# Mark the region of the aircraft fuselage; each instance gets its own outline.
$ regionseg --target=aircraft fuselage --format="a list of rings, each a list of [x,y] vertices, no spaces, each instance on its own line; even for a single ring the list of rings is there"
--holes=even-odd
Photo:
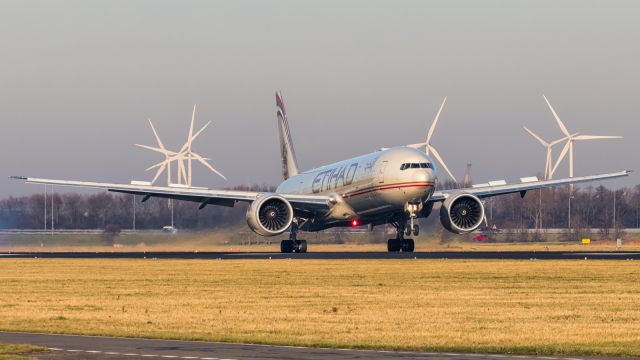
[[[434,190],[437,179],[431,158],[422,151],[408,147],[394,147],[320,167],[294,176],[282,182],[275,192],[280,193],[311,195],[329,195],[332,200],[340,206],[320,219],[316,219],[315,227],[322,228],[326,225],[346,224],[356,218],[359,224],[371,223],[381,217],[404,211],[407,203],[425,204]]]

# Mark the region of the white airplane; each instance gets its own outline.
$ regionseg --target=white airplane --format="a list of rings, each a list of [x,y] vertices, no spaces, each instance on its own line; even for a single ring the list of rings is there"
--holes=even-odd
[[[231,206],[238,202],[244,202],[250,205],[246,213],[247,225],[256,233],[263,236],[277,236],[289,230],[289,239],[281,241],[281,252],[307,252],[307,242],[296,237],[299,230],[313,232],[335,227],[392,224],[396,230],[396,237],[387,241],[388,252],[413,252],[414,240],[406,237],[420,233],[415,218],[429,217],[435,203],[441,203],[440,214],[441,224],[449,231],[457,234],[473,232],[481,225],[485,217],[483,199],[494,196],[515,193],[525,194],[528,190],[629,176],[630,171],[554,180],[539,181],[535,178],[523,178],[520,183],[507,184],[503,182],[489,183],[485,186],[447,190],[436,190],[437,177],[433,159],[421,148],[429,146],[428,142],[385,149],[304,172],[299,172],[286,112],[281,94],[277,91],[276,100],[283,176],[284,180],[273,193],[246,191],[238,191],[183,187],[166,187],[149,185],[104,183],[58,180],[23,177],[12,177],[24,180],[28,183],[105,189],[114,192],[141,195],[146,202],[151,196],[196,202],[201,209],[208,205]]]

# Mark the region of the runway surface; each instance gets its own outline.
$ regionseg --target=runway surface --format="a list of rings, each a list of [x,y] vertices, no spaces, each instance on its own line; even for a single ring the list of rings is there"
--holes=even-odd
[[[0,332],[0,342],[11,343],[26,343],[48,347],[51,352],[37,355],[39,359],[85,359],[89,360],[122,359],[146,359],[150,358],[167,359],[222,360],[265,359],[306,359],[313,360],[336,359],[410,359],[451,360],[513,359],[526,360],[569,360],[588,359],[584,357],[560,357],[509,355],[417,352],[374,351],[341,349],[314,348],[205,342],[119,338],[22,333]]]
[[[475,252],[424,252],[402,253],[372,252],[326,252],[292,253],[288,254],[265,252],[32,252],[0,253],[0,258],[50,258],[73,259],[197,259],[231,260],[240,259],[494,259],[539,260],[564,260],[568,259],[579,260],[589,259],[602,260],[640,260],[640,252],[591,252],[585,251],[575,252],[559,251],[521,252],[517,251],[489,252],[473,251]]]

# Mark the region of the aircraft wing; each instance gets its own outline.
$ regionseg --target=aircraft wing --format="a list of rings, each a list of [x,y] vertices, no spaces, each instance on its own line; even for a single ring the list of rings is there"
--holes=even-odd
[[[523,196],[527,191],[564,185],[618,178],[627,176],[632,172],[628,170],[614,173],[577,177],[553,180],[549,180],[524,182],[513,184],[496,185],[492,186],[488,185],[479,187],[445,190],[435,191],[429,201],[434,202],[443,201],[452,194],[460,192],[470,193],[482,198],[513,193],[519,193]]]
[[[222,206],[233,207],[236,202],[253,202],[262,192],[248,191],[222,190],[199,188],[194,188],[173,186],[167,187],[148,185],[105,183],[47,179],[14,176],[10,178],[23,180],[27,183],[36,184],[102,189],[114,192],[139,195],[144,196],[143,201],[151,197],[155,197],[195,202],[200,203],[200,208],[210,205],[218,205]],[[328,196],[316,195],[308,195],[278,194],[288,200],[294,209],[305,211],[312,211],[329,210]]]

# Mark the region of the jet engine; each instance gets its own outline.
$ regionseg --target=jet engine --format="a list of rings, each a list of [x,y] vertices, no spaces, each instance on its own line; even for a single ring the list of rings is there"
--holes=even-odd
[[[284,198],[276,194],[265,194],[258,197],[251,205],[247,211],[246,216],[248,226],[256,233],[263,236],[273,236],[278,235],[286,231],[293,221],[293,209],[290,203]]]
[[[440,209],[440,219],[443,226],[449,231],[457,234],[468,233],[474,231],[482,224],[485,215],[483,203],[477,196],[467,193],[458,193],[450,196],[444,201]]]

